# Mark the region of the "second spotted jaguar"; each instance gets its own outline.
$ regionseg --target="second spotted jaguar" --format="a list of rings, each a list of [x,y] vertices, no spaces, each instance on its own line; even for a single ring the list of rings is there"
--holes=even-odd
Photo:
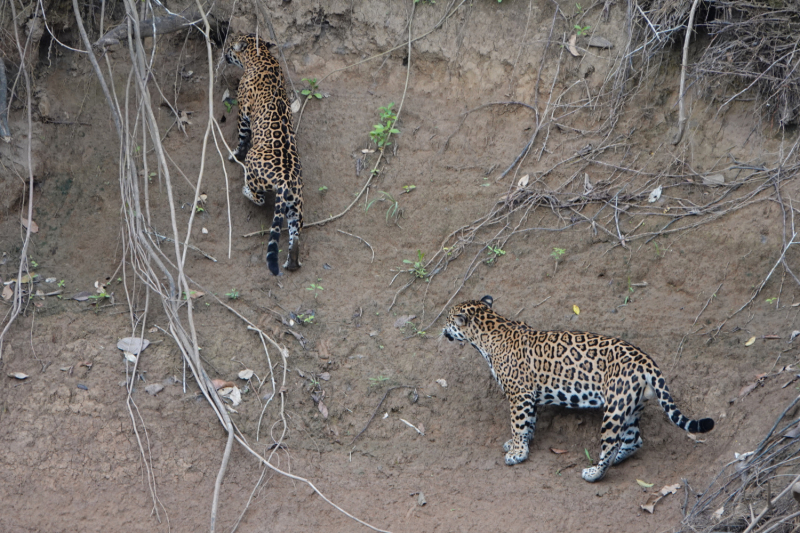
[[[238,88],[237,96],[239,109],[238,120],[239,143],[232,156],[244,162],[245,174],[244,195],[258,205],[264,205],[267,191],[275,191],[275,205],[266,258],[271,274],[278,275],[278,244],[284,216],[288,219],[289,235],[289,253],[284,268],[291,270],[299,270],[299,235],[303,226],[301,166],[297,149],[290,105],[285,88],[285,80],[281,67],[268,48],[275,45],[259,39],[254,35],[247,35],[234,41],[225,53],[225,60],[244,69]]]
[[[527,459],[536,423],[536,408],[540,405],[558,405],[570,408],[602,408],[601,449],[598,464],[582,471],[583,479],[590,482],[601,480],[611,464],[616,465],[631,456],[643,444],[638,423],[646,400],[655,398],[672,422],[680,428],[692,433],[704,433],[713,429],[714,421],[709,418],[694,420],[685,417],[674,404],[661,371],[648,355],[623,340],[592,333],[556,331],[536,331],[525,323],[506,319],[492,310],[493,298],[486,296],[480,301],[470,301],[451,307],[443,333],[448,340],[468,341],[481,353],[488,363],[493,376],[500,385],[511,406],[512,438],[504,444],[506,465],[514,465]]]

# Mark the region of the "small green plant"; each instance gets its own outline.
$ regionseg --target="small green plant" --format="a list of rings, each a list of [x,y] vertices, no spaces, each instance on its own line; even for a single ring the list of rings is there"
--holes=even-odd
[[[389,380],[389,377],[381,375],[377,376],[379,377],[369,378],[368,378],[371,386],[378,386]]]
[[[238,299],[240,295],[239,291],[234,288],[230,292],[226,293],[225,292],[225,296],[232,300]]]
[[[577,36],[580,37],[587,35],[588,35],[591,28],[589,25],[581,27],[579,24],[575,24],[574,27]]]
[[[560,261],[563,256],[565,255],[566,251],[566,250],[562,248],[554,247],[552,252],[551,252],[550,256],[554,258],[556,262]]]
[[[30,266],[33,268],[38,268],[39,264],[31,257],[29,263],[30,261]]]
[[[416,189],[416,186],[414,185],[406,185],[402,187],[404,191],[404,192],[400,194],[407,193],[409,193],[415,189]]]
[[[98,302],[100,301],[111,297],[111,295],[103,288],[100,293],[94,294],[89,296],[89,299],[96,301],[94,302]]]
[[[404,258],[403,263],[413,265],[409,272],[412,272],[417,278],[424,279],[429,275],[425,268],[424,259],[425,254],[421,250],[417,250],[417,257],[416,261],[405,259]]]
[[[57,284],[58,287],[61,288],[65,287],[65,280],[63,279],[61,279]]]
[[[317,278],[317,283],[311,283],[309,287],[306,288],[306,290],[311,291],[313,291],[315,300],[317,297],[319,292],[324,290],[320,283],[321,282],[321,278]]]
[[[206,210],[203,207],[198,204],[198,205],[195,206],[195,212],[198,214],[202,213]]]
[[[590,464],[594,464],[590,454],[587,448],[585,448],[584,451],[585,451],[585,455],[587,459]]]
[[[582,14],[583,10],[583,9],[580,3],[576,3],[575,5],[576,13],[578,14]]]
[[[663,257],[664,251],[665,250],[660,247],[660,244],[656,241],[654,241],[655,254],[656,258],[660,258]]]
[[[319,189],[320,194],[324,194],[328,191],[328,187],[326,186],[320,186]]]
[[[770,297],[772,298],[768,298],[765,300],[767,304],[773,304],[777,299],[777,297]]]
[[[308,99],[312,98],[321,99],[322,95],[318,90],[318,82],[316,78],[303,78],[302,81],[307,82],[309,86],[307,89],[301,90],[301,94]]]
[[[490,257],[486,261],[487,264],[492,265],[500,256],[504,256],[506,253],[500,246],[496,246],[488,245],[487,248],[488,248],[487,253]]]
[[[396,222],[402,214],[402,210],[399,205],[399,202],[390,194],[384,191],[380,191],[381,197],[374,199],[367,204],[365,208],[365,214],[375,202],[382,202],[387,201],[389,202],[389,206],[386,212],[386,224],[390,218],[394,218],[395,222]]]
[[[227,112],[231,112],[232,106],[237,105],[238,105],[238,100],[233,98],[225,98],[227,99],[223,100],[223,104],[225,105]]]
[[[379,108],[380,118],[380,124],[374,125],[373,129],[370,133],[371,138],[382,152],[385,147],[390,145],[389,139],[392,134],[398,134],[401,132],[394,127],[397,119],[397,115],[392,109],[394,102],[387,105],[389,106]]]
[[[297,315],[297,318],[307,325],[311,325],[314,324],[315,315],[313,313],[309,313],[307,314],[301,314]]]

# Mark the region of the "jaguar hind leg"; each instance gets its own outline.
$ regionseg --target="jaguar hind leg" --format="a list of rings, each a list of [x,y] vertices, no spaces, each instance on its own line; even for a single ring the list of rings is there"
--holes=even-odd
[[[596,482],[603,478],[611,464],[616,458],[620,450],[622,443],[620,439],[622,430],[622,426],[617,423],[620,415],[606,409],[604,413],[601,435],[601,451],[598,463],[594,466],[582,470],[582,475],[583,479],[589,482]],[[612,397],[607,399],[606,406],[611,405],[616,405]]]
[[[528,394],[522,394],[517,396],[510,398],[512,435],[512,439],[508,440],[503,447],[506,452],[505,459],[505,463],[510,466],[517,464],[526,460],[529,454],[529,443],[533,437],[537,418],[536,405],[532,395]]]
[[[302,212],[296,199],[293,203],[288,203],[286,210],[286,215],[289,232],[289,253],[284,266],[285,270],[293,271],[297,270],[302,266],[299,260],[299,237],[302,226]]]
[[[640,403],[629,418],[620,435],[620,440],[621,444],[616,456],[613,461],[612,465],[618,465],[636,452],[641,447],[643,442],[639,426],[638,426],[641,414],[644,407],[644,403]]]

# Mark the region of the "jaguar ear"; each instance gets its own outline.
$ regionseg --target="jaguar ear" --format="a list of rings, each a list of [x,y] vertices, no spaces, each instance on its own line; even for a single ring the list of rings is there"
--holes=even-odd
[[[493,299],[490,295],[486,295],[481,299],[481,303],[482,302],[488,306],[490,308],[492,307],[493,303]]]
[[[466,317],[463,315],[455,315],[454,320],[455,324],[459,327],[463,327],[466,323]]]
[[[232,47],[233,51],[239,52],[243,50],[246,47],[247,43],[242,41],[237,41]]]

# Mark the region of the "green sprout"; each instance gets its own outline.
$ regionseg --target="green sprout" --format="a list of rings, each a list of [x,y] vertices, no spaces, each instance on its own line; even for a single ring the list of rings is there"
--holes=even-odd
[[[308,99],[312,98],[321,99],[322,95],[318,90],[318,82],[316,78],[303,78],[302,81],[307,82],[309,86],[309,88],[301,90],[301,94]]]
[[[501,256],[505,255],[506,253],[500,246],[496,246],[488,245],[487,248],[488,248],[487,253],[490,257],[486,261],[487,264],[491,265]]]
[[[425,268],[424,259],[425,254],[421,250],[417,250],[417,257],[416,261],[405,259],[404,258],[403,263],[413,265],[408,271],[413,273],[417,278],[424,279],[429,275]]]
[[[371,138],[382,152],[385,147],[390,145],[389,139],[392,134],[398,134],[401,132],[394,127],[397,120],[397,115],[392,109],[394,102],[387,105],[389,106],[379,108],[380,118],[380,124],[374,125],[373,129],[370,133]]]
[[[575,24],[574,27],[577,36],[580,37],[584,36],[588,34],[591,28],[589,25],[581,27],[579,24]]]
[[[317,283],[311,283],[309,287],[306,288],[306,290],[311,291],[313,291],[315,300],[317,298],[318,294],[319,291],[323,291],[325,289],[321,286],[320,281],[321,283],[321,278],[317,278]]]
[[[226,293],[225,294],[226,297],[233,300],[238,299],[240,295],[239,291],[234,288],[230,292]]]
[[[402,210],[399,205],[399,202],[390,194],[384,191],[380,191],[381,197],[374,199],[367,204],[365,208],[365,214],[375,202],[382,202],[387,201],[389,202],[389,206],[386,212],[386,224],[390,218],[395,218],[395,223],[402,214]]]

